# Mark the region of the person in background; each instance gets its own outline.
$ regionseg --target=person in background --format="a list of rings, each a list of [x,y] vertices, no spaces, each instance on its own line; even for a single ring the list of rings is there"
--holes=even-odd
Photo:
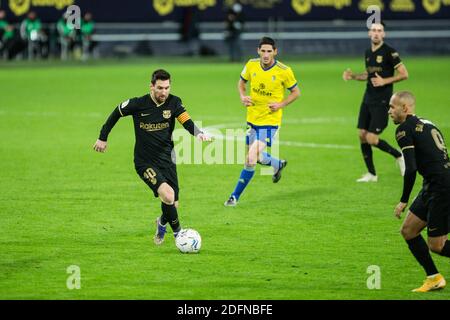
[[[200,33],[198,25],[198,13],[195,7],[187,7],[183,9],[181,29],[181,41],[185,43],[187,48],[185,55],[190,56],[195,56],[199,54],[200,50],[200,44],[199,37]]]
[[[241,34],[243,30],[244,22],[242,11],[242,5],[239,3],[235,3],[230,8],[227,13],[226,20],[226,35],[225,39],[229,50],[230,60],[232,62],[236,62],[241,61],[242,57],[242,51]]]
[[[33,59],[36,54],[41,54],[41,48],[42,44],[45,40],[45,36],[42,30],[42,24],[40,20],[34,11],[30,11],[28,14],[26,19],[22,22],[20,30],[21,36],[23,40],[27,42],[28,52],[28,59]]]
[[[59,41],[61,48],[61,60],[67,60],[69,54],[73,49],[75,44],[76,38],[76,30],[72,23],[67,22],[67,11],[62,16],[57,23],[57,29]]]
[[[9,58],[11,49],[14,41],[14,26],[8,23],[6,19],[6,13],[4,10],[0,10],[0,57],[2,57]]]
[[[93,20],[92,15],[90,12],[86,12],[81,22],[81,32],[82,54],[82,60],[86,60],[91,56],[96,45],[96,42],[93,41],[93,35],[95,31],[95,24]]]
[[[385,153],[395,158],[396,162],[399,167],[401,175],[404,175],[405,168],[404,159],[401,152],[384,140],[380,136],[388,125],[388,120],[389,100],[392,95],[394,83],[406,80],[408,77],[408,72],[397,51],[384,42],[386,36],[385,31],[385,22],[373,23],[370,28],[368,34],[371,41],[371,45],[365,52],[365,63],[366,69],[363,73],[357,74],[348,69],[344,71],[343,76],[344,81],[354,80],[367,82],[366,89],[360,108],[357,127],[362,155],[368,172],[362,175],[363,176],[355,181],[360,182],[377,182],[378,178],[373,159],[372,147],[376,147]]]

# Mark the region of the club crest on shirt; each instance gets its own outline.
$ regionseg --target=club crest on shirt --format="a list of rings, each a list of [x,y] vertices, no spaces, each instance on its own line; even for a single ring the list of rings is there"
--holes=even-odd
[[[406,132],[405,131],[401,131],[397,133],[396,136],[396,140],[398,141],[402,138],[406,136]]]
[[[377,64],[378,63],[382,63],[383,59],[383,56],[377,56],[376,59]]]
[[[423,130],[424,124],[422,123],[418,123],[416,126],[415,131],[418,132],[423,132]]]
[[[165,119],[169,119],[171,116],[171,110],[163,110],[163,116]]]

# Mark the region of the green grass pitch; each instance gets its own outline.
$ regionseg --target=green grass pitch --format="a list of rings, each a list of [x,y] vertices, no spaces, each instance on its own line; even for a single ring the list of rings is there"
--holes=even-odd
[[[95,153],[92,148],[101,126],[114,107],[124,100],[147,92],[150,72],[159,67],[167,68],[173,75],[172,93],[181,97],[194,120],[202,121],[204,126],[224,125],[245,128],[245,111],[239,102],[236,85],[242,65],[219,62],[138,60],[133,62],[113,61],[86,64],[28,63],[1,64],[0,72],[0,299],[450,299],[450,288],[429,294],[414,294],[409,291],[422,284],[425,274],[410,253],[399,233],[401,221],[394,218],[393,210],[400,197],[402,180],[392,158],[375,149],[374,158],[380,181],[375,184],[358,184],[354,181],[365,171],[358,144],[356,119],[365,84],[341,81],[342,70],[349,67],[356,71],[363,71],[363,59],[294,60],[279,58],[294,68],[303,95],[285,111],[283,125],[280,131],[280,154],[290,162],[281,181],[274,186],[270,176],[256,175],[236,208],[224,208],[223,203],[233,189],[242,165],[179,165],[178,170],[181,188],[179,214],[183,226],[195,228],[203,237],[202,251],[196,255],[184,255],[178,252],[170,234],[162,247],[153,245],[154,219],[160,212],[160,205],[135,173],[132,160],[134,139],[131,117],[120,120],[111,133],[107,154]],[[449,88],[450,58],[403,58],[411,78],[396,85],[396,90],[407,89],[416,93],[418,114],[435,122],[449,142],[450,138]],[[81,268],[81,290],[70,290],[66,287],[67,269],[72,264]],[[367,268],[372,265],[380,266],[381,289],[367,289]],[[440,272],[450,280],[450,260],[433,254]],[[394,126],[391,122],[382,136],[394,145]],[[414,193],[419,190],[421,179],[417,179]]]

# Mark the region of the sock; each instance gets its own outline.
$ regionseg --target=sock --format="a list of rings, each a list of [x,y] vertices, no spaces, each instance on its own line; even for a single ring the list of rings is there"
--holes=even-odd
[[[260,159],[259,163],[263,165],[269,165],[273,167],[275,173],[280,169],[281,163],[279,159],[273,157],[269,154],[265,152],[264,151],[261,155],[261,159]]]
[[[162,215],[161,213],[159,224],[162,226],[166,226],[167,222],[168,222],[168,218],[166,214],[165,215],[164,211],[162,211]],[[162,209],[162,205],[161,203],[161,207]]]
[[[424,269],[427,275],[428,276],[433,275],[439,273],[432,259],[430,254],[429,249],[425,241],[421,235],[418,235],[417,237],[406,241],[408,245],[410,250],[416,259],[419,263]]]
[[[446,240],[446,241],[440,253],[439,253],[441,256],[450,257],[450,240]]]
[[[160,221],[161,219],[161,224],[169,223],[173,231],[175,236],[181,229],[180,224],[178,218],[177,209],[176,209],[174,204],[169,205],[162,202],[161,201],[162,215]]]
[[[376,175],[376,173],[373,161],[372,150],[370,144],[366,143],[361,143],[361,149],[366,166],[370,174]]]
[[[233,196],[238,200],[240,196],[254,175],[255,171],[255,167],[249,167],[245,166],[243,170],[241,172],[240,177],[234,191],[233,190],[232,196]]]
[[[393,157],[398,158],[402,156],[402,154],[397,150],[390,145],[384,140],[379,139],[379,143],[375,146],[378,148],[383,151],[388,153],[392,155]]]

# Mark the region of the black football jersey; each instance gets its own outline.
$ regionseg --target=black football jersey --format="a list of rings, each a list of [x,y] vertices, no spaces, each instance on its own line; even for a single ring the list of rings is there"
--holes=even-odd
[[[431,182],[435,182],[442,186],[450,187],[450,164],[447,150],[443,136],[439,129],[431,122],[427,120],[419,118],[414,115],[408,115],[405,121],[399,125],[396,131],[396,138],[400,147],[403,151],[409,148],[414,148],[415,154],[415,158],[418,172],[423,176],[426,181]]]
[[[180,98],[171,94],[162,105],[157,105],[153,100],[149,93],[141,97],[136,97],[128,100],[120,104],[110,118],[104,125],[100,134],[100,139],[106,141],[108,135],[117,120],[118,119],[111,119],[117,111],[120,113],[119,117],[132,116],[134,125],[135,136],[134,159],[136,168],[151,165],[162,168],[168,167],[174,165],[174,159],[172,159],[172,151],[174,147],[172,136],[173,131],[175,127],[175,119],[186,111]]]
[[[370,79],[376,77],[376,73],[383,78],[391,77],[395,74],[395,69],[402,63],[398,53],[384,42],[374,53],[371,48],[367,49],[365,53],[365,64],[368,77],[366,91],[364,97],[364,101],[367,103],[377,103],[387,104],[393,93],[393,83],[380,87],[374,87]]]

